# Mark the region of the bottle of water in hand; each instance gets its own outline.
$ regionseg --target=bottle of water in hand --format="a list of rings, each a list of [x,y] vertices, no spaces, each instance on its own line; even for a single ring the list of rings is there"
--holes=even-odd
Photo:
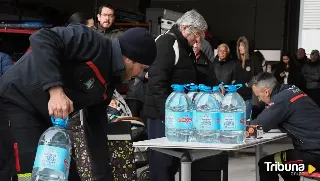
[[[66,129],[65,129],[68,123],[68,119],[64,120],[60,118],[53,119],[55,118],[51,118],[53,126],[49,128],[41,135],[38,146],[35,160],[32,173],[31,181],[67,181],[69,172],[71,156],[72,152],[71,153],[72,144],[68,133]]]
[[[229,85],[224,86],[227,92],[228,92],[223,98],[220,110],[220,141],[221,143],[230,144],[240,144],[244,143],[246,136],[245,138],[246,126],[246,108],[245,103],[243,99],[236,91],[241,87],[242,87],[242,84],[239,84],[235,85]]]
[[[166,102],[165,109],[165,134],[167,138],[169,141],[182,142],[187,142],[189,138],[190,134],[191,136],[193,131],[192,129],[193,125],[192,121],[193,113],[192,109],[193,109],[192,103],[188,96],[184,93],[184,86],[175,84],[172,87],[174,91],[168,98]]]

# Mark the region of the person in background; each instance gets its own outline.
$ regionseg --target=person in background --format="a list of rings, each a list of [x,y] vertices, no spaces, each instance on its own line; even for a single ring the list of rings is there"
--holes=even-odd
[[[115,39],[118,35],[119,31],[123,31],[124,30],[117,29],[114,24],[115,20],[115,9],[112,5],[108,4],[106,5],[101,5],[99,8],[97,16],[98,21],[97,30],[97,31],[101,33],[106,37],[111,39]]]
[[[266,61],[264,55],[260,52],[262,51],[256,50],[258,51],[254,51],[251,56],[251,58],[258,61],[259,63],[257,64],[261,63],[262,69],[263,72],[267,72],[271,73],[272,71],[272,65],[271,65]]]
[[[291,164],[300,161],[305,165],[305,169],[307,169],[309,164],[313,166],[318,170],[320,167],[320,132],[316,130],[320,130],[320,109],[313,100],[297,87],[293,85],[280,84],[273,75],[267,72],[263,72],[254,77],[251,82],[253,91],[256,96],[267,105],[266,107],[256,119],[250,121],[249,125],[262,125],[263,131],[266,132],[277,128],[286,133],[292,140],[294,149],[290,149],[266,156],[260,159],[259,164],[260,181],[279,181],[278,173],[285,181],[299,181],[299,172],[295,173],[291,171],[270,171],[267,162],[271,164]]]
[[[195,54],[196,58],[195,62],[197,73],[197,84],[204,84],[208,86],[215,86],[219,84],[220,82],[217,80],[214,67],[212,62],[208,59],[204,52],[200,51],[202,44],[201,42],[196,42],[193,46],[193,50]]]
[[[205,39],[201,42],[201,45],[200,50],[207,56],[208,60],[210,60],[212,63],[214,60],[214,53],[212,47],[209,42]]]
[[[309,62],[303,65],[302,71],[301,71],[303,76],[304,76],[306,83],[306,92],[311,99],[318,105],[320,106],[320,93],[319,95],[320,89],[320,66],[319,51],[317,50],[313,50],[311,53]]]
[[[11,177],[4,177],[14,173],[14,164],[12,160],[16,159],[18,176],[29,181],[31,179],[24,176],[31,174],[39,138],[46,129],[51,126],[50,117],[61,118],[65,119],[74,112],[86,108],[88,115],[84,127],[90,133],[86,135],[89,150],[92,157],[92,170],[96,180],[111,181],[113,176],[111,172],[106,134],[107,120],[105,113],[105,106],[109,103],[114,91],[114,85],[124,80],[139,76],[145,68],[153,62],[157,53],[156,45],[152,36],[145,28],[131,28],[121,35],[117,42],[103,37],[100,33],[93,31],[81,24],[71,24],[66,27],[55,27],[50,29],[44,28],[29,37],[32,49],[25,54],[14,67],[0,77],[0,130],[8,130],[0,133],[0,143],[3,137],[12,137],[11,147],[1,148],[10,150],[15,142],[19,151],[14,157],[8,157],[0,154],[0,163],[5,163],[0,169],[0,179],[9,181]],[[75,180],[76,170],[70,169],[69,180]]]
[[[154,62],[148,69],[148,82],[143,113],[145,118],[147,118],[148,135],[149,139],[153,139],[163,137],[165,136],[165,103],[167,98],[172,91],[170,87],[173,84],[182,84],[197,83],[195,62],[195,56],[192,47],[196,42],[201,42],[204,38],[204,33],[207,28],[207,24],[204,18],[195,9],[187,12],[181,17],[180,17],[168,32],[160,36],[156,39],[157,51],[157,55]],[[156,151],[150,151],[149,161],[151,181],[175,181],[175,175],[180,165],[179,159]]]
[[[255,59],[250,58],[249,45],[247,38],[243,36],[238,39],[237,44],[237,56],[238,60],[236,64],[235,70],[234,83],[237,84],[242,84],[242,86],[238,91],[238,92],[242,97],[244,100],[246,104],[246,118],[249,119],[251,114],[252,106],[252,96],[253,98],[252,90],[249,85],[250,80],[256,75],[261,72],[262,72],[262,68],[261,63]]]
[[[220,83],[222,82],[227,85],[230,85],[234,79],[235,73],[235,69],[236,61],[232,60],[231,59],[230,54],[230,50],[227,44],[221,44],[217,47],[217,51],[218,53],[216,57],[215,56],[214,65],[214,71],[218,80]]]
[[[10,57],[10,56],[2,52],[0,52],[0,77],[8,70],[13,66],[13,62]]]
[[[298,87],[302,90],[304,90],[303,77],[302,77],[297,64],[293,58],[291,58],[290,53],[283,53],[281,60],[276,66],[274,75],[279,83],[284,84],[294,85]]]
[[[304,64],[308,63],[309,61],[308,57],[306,55],[305,49],[303,48],[299,48],[297,51],[297,55],[296,53],[297,59],[297,63],[301,71],[301,67],[302,68]]]
[[[81,12],[77,12],[70,16],[70,17],[68,21],[69,24],[83,24],[87,26],[92,29],[96,28],[95,27],[95,25],[93,17],[92,17],[85,13]]]
[[[141,117],[143,108],[146,91],[146,86],[148,79],[148,74],[147,70],[144,70],[144,71],[139,77],[132,79],[128,82],[128,90],[126,94],[126,102],[131,111],[133,117]]]

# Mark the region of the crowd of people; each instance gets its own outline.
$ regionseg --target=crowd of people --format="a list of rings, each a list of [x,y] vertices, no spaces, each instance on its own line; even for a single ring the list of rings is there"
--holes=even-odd
[[[159,138],[165,136],[165,101],[172,91],[169,85],[194,83],[212,86],[222,84],[243,84],[238,91],[246,103],[246,117],[253,119],[252,124],[263,124],[265,131],[278,126],[286,132],[286,124],[298,134],[292,138],[301,140],[309,144],[306,146],[299,142],[293,142],[299,152],[293,157],[289,159],[307,158],[311,160],[318,157],[319,152],[310,150],[320,150],[318,134],[305,134],[301,129],[317,131],[319,123],[305,122],[308,126],[301,125],[306,117],[299,117],[295,112],[297,107],[292,108],[291,104],[278,104],[284,107],[291,106],[291,110],[265,108],[266,104],[290,100],[294,96],[306,93],[312,99],[296,101],[305,101],[309,109],[307,116],[320,116],[320,97],[317,93],[320,89],[320,59],[318,50],[312,50],[309,60],[301,47],[295,55],[284,51],[278,64],[269,65],[260,51],[253,52],[246,37],[239,37],[236,46],[236,57],[232,57],[229,46],[223,43],[217,47],[217,55],[214,56],[213,50],[205,36],[208,26],[203,16],[195,10],[188,11],[176,21],[170,30],[154,39],[145,28],[134,28],[124,31],[115,27],[115,9],[110,5],[104,5],[99,8],[97,16],[98,22],[94,23],[94,18],[84,13],[78,12],[71,16],[66,27],[55,27],[51,29],[42,29],[30,37],[31,49],[11,68],[0,67],[0,131],[1,135],[0,178],[10,179],[20,174],[31,173],[36,149],[40,135],[49,127],[49,116],[65,118],[85,108],[87,120],[84,126],[90,134],[86,134],[92,167],[92,174],[96,180],[112,180],[106,141],[107,110],[112,111],[118,107],[113,97],[117,85],[126,80],[129,89],[125,98],[133,116],[141,117],[147,125],[149,139]],[[149,160],[151,181],[174,181],[174,177],[179,168],[179,159],[151,150]],[[4,53],[0,54],[1,65],[11,66],[8,56]],[[259,164],[262,179],[270,180],[263,164]],[[78,180],[76,171],[70,170],[69,180]],[[17,142],[19,154],[15,156],[12,145]],[[269,125],[269,121],[280,114],[279,121]],[[292,95],[279,94],[289,89],[294,90]],[[298,177],[286,175],[287,179],[292,181]],[[316,143],[312,146],[308,139],[312,138]],[[14,166],[18,158],[19,170]],[[295,121],[290,123],[293,114]],[[311,123],[316,127],[310,128]],[[221,92],[225,92],[221,86]]]

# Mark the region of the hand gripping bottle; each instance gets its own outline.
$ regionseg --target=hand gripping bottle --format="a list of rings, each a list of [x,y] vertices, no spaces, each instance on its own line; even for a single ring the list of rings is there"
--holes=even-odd
[[[67,181],[69,172],[71,155],[73,153],[71,152],[72,144],[69,135],[65,129],[68,123],[68,118],[65,120],[58,118],[54,119],[53,117],[51,118],[53,126],[47,129],[41,136],[39,141],[33,168],[31,181]]]
[[[203,93],[198,99],[196,103],[196,120],[194,120],[194,125],[196,129],[195,134],[195,138],[196,142],[209,143],[218,143],[219,141],[219,125],[220,127],[219,118],[219,111],[220,105],[216,98],[212,93],[212,91],[211,87],[206,86],[201,88],[203,92]]]
[[[193,131],[192,128],[193,127],[192,118],[193,113],[192,110],[193,107],[191,101],[188,96],[184,93],[184,85],[179,85],[175,84],[171,86],[174,90],[173,95],[169,96],[166,102],[165,109],[165,134],[169,141],[182,142],[187,142],[189,138]]]
[[[236,85],[229,85],[224,86],[224,87],[228,93],[224,96],[221,106],[220,111],[220,141],[221,143],[230,144],[241,144],[245,142],[246,122],[246,108],[245,103],[243,99],[236,91],[241,87],[242,87],[242,84],[238,84]]]

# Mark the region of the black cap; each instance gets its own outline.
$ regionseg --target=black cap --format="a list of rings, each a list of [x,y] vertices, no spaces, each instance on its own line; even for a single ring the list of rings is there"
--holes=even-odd
[[[157,54],[157,50],[155,41],[154,39],[147,29],[138,27],[134,28],[131,28],[126,31],[119,37],[119,41],[121,49],[123,55],[135,62],[142,63],[140,64],[148,65],[152,64]]]

